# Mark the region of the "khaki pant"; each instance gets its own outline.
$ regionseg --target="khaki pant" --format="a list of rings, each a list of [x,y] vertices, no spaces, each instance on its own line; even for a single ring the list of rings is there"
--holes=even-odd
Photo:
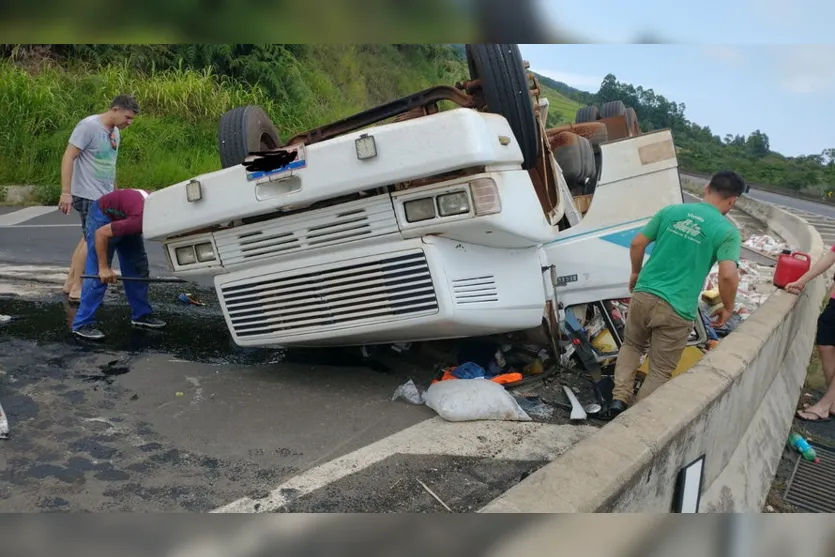
[[[657,296],[643,292],[635,292],[632,298],[627,317],[624,342],[619,352],[615,369],[613,399],[630,404],[633,398],[635,375],[640,364],[641,357],[649,350],[649,372],[638,394],[637,400],[641,400],[670,380],[690,336],[694,323],[679,316],[667,302]]]

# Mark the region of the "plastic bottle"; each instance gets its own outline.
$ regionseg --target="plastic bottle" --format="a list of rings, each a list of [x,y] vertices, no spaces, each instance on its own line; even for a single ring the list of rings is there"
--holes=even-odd
[[[815,451],[802,436],[795,432],[792,432],[789,437],[788,442],[789,446],[796,451],[801,454],[804,459],[808,461],[812,461],[818,464],[819,460]]]

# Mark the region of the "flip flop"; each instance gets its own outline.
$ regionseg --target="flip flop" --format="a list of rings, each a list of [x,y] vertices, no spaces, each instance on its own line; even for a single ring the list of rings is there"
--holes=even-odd
[[[814,412],[810,411],[807,409],[796,412],[796,418],[802,421],[807,422],[817,422],[824,423],[829,422],[832,420],[831,416],[825,417],[825,418]],[[814,418],[807,418],[801,415],[801,413],[810,414],[808,415],[817,416]]]

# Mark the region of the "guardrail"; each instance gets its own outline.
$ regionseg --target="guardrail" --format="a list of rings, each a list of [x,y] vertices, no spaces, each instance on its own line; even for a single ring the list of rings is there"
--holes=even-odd
[[[695,366],[660,388],[653,394],[487,505],[481,512],[665,512],[676,511],[676,501],[683,504],[682,485],[693,485],[700,496],[700,512],[760,512],[773,479],[790,429],[813,346],[817,316],[826,290],[823,278],[817,278],[798,297],[779,290]],[[825,249],[818,233],[806,221],[774,206],[743,195],[737,208],[763,221],[786,241],[818,259]],[[702,189],[698,184],[683,179],[683,186],[697,192]]]

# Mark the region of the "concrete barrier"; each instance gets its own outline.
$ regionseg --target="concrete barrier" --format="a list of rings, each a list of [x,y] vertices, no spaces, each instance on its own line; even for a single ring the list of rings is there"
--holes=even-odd
[[[481,512],[671,512],[680,470],[704,456],[700,512],[760,512],[780,461],[813,348],[816,321],[825,292],[823,277],[817,278],[798,297],[778,290],[749,318],[693,368],[667,384],[592,435],[488,504]],[[791,244],[819,259],[824,247],[818,232],[801,218],[746,196],[739,201],[739,208],[758,218],[765,219],[771,228]],[[704,190],[698,183],[682,184],[694,191]]]

